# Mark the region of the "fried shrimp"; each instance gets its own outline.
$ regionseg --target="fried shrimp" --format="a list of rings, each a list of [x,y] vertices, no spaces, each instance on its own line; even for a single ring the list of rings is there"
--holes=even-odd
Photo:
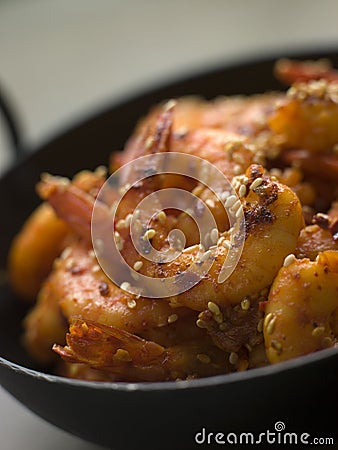
[[[96,321],[105,324],[118,327],[131,333],[140,333],[156,328],[162,328],[169,324],[173,317],[179,323],[184,322],[189,313],[185,308],[171,308],[168,303],[144,298],[127,293],[109,280],[102,271],[91,248],[87,244],[75,242],[72,246],[67,247],[59,259],[55,262],[53,270],[40,292],[37,304],[25,320],[25,344],[31,353],[39,356],[40,361],[52,356],[50,349],[53,342],[63,342],[55,337],[64,336],[65,324],[73,316]],[[183,336],[176,330],[178,336]]]
[[[218,349],[205,337],[201,340],[193,340],[186,343],[166,348],[151,341],[147,341],[115,327],[110,327],[90,321],[75,319],[70,326],[70,331],[67,335],[67,345],[63,347],[56,345],[53,349],[67,361],[86,364],[90,367],[113,373],[128,381],[165,381],[201,377],[227,372],[230,364],[224,357],[223,353]]]
[[[221,97],[212,101],[191,97],[172,100],[156,106],[138,123],[123,152],[111,156],[110,165],[112,176],[106,181],[106,170],[83,171],[71,180],[46,174],[37,185],[37,191],[44,203],[32,214],[13,243],[9,258],[10,279],[16,292],[24,298],[38,299],[24,320],[24,345],[33,358],[43,364],[53,364],[57,373],[67,377],[103,381],[168,381],[201,377],[240,371],[275,363],[337,345],[338,337],[338,82],[337,73],[325,63],[294,63],[285,61],[276,66],[277,77],[292,85],[286,93],[271,93],[245,97]]]
[[[238,304],[245,297],[253,293],[259,292],[270,284],[281,266],[286,255],[294,251],[299,233],[304,224],[300,202],[292,190],[264,175],[262,166],[251,165],[246,174],[248,182],[246,187],[247,193],[242,198],[240,203],[243,209],[245,220],[245,243],[243,253],[238,267],[229,279],[215,288],[214,283],[218,277],[228,249],[222,245],[216,246],[214,255],[210,251],[210,257],[215,260],[207,277],[190,290],[186,296],[180,294],[176,299],[170,298],[170,302],[202,312],[207,306],[208,300],[213,299],[225,304]],[[70,185],[65,188],[59,186],[57,179],[48,179],[40,189],[44,191],[48,190],[47,197],[58,213],[62,217],[83,237],[89,241],[89,233],[91,210],[93,203],[86,195]],[[198,252],[197,247],[190,252],[184,252],[171,263],[154,264],[145,261],[140,272],[145,274],[148,269],[155,276],[171,276],[179,270],[184,270],[195,258]],[[82,203],[75,214],[72,200]],[[122,250],[128,260],[126,242]],[[269,254],[268,261],[261,257]],[[74,211],[69,215],[69,209]],[[162,227],[159,221],[158,228]],[[166,224],[168,232],[170,227]],[[275,250],[272,255],[271,248]]]
[[[9,275],[13,289],[17,292],[19,296],[31,302],[35,300],[36,296],[40,290],[41,284],[52,268],[53,262],[67,244],[67,237],[70,231],[69,226],[55,214],[50,205],[43,203],[35,210],[27,220],[19,233],[14,240],[11,247],[9,255],[8,264]],[[102,168],[98,168],[95,172],[83,171],[79,173],[74,177],[73,184],[85,192],[97,193],[104,181],[105,172]],[[59,178],[59,183],[63,186],[69,182],[64,178]]]
[[[329,61],[325,59],[323,59],[316,61],[293,61],[285,58],[278,60],[275,66],[275,73],[277,78],[287,84],[292,84],[295,82],[305,82],[324,79],[328,81],[338,81],[338,71],[333,69]]]
[[[8,263],[10,280],[13,288],[18,295],[29,302],[33,302],[40,289],[42,282],[46,278],[52,267],[54,260],[62,250],[63,246],[63,242],[69,231],[67,224],[57,217],[50,205],[43,203],[35,210],[26,222],[22,229],[13,242],[10,250]]]
[[[305,149],[311,153],[326,153],[332,150],[334,146],[338,141],[338,130],[337,126],[338,120],[338,81],[330,83],[324,80],[306,82],[304,83],[296,83],[289,90],[284,100],[280,102],[275,114],[271,115],[269,122],[271,128],[273,132],[282,136],[286,147],[301,149]]]
[[[337,333],[338,289],[338,251],[326,251],[319,254],[314,262],[307,259],[292,259],[292,263],[281,269],[272,286],[265,312],[264,329],[264,336],[267,355],[270,363],[275,363],[337,345],[338,337]]]
[[[171,302],[200,311],[205,310],[209,301],[213,301],[222,306],[239,304],[244,298],[258,293],[270,285],[282,264],[286,255],[294,251],[299,233],[304,224],[300,202],[292,190],[264,175],[262,167],[253,165],[248,170],[246,174],[249,181],[247,185],[247,194],[241,199],[245,220],[245,241],[243,251],[238,264],[234,272],[226,281],[220,284],[216,282],[228,250],[221,242],[210,255],[214,261],[208,275],[186,293],[181,294],[174,299],[170,299]],[[190,253],[184,253],[176,261],[161,266],[161,272],[169,276],[176,271],[181,264],[184,268],[195,258],[198,248]]]
[[[209,102],[197,97],[186,97],[157,106],[145,118],[140,121],[133,134],[128,141],[122,154],[112,155],[111,167],[113,170],[144,154],[157,151],[165,147],[171,151],[181,151],[176,148],[188,139],[188,143],[194,145],[200,140],[199,135],[199,129],[202,135],[206,133],[202,130],[207,130],[211,133],[216,130],[221,131],[217,135],[221,136],[224,144],[234,138],[255,136],[268,128],[268,118],[272,112],[280,95],[275,93],[247,97],[243,96],[233,97],[221,97]],[[159,137],[163,129],[170,130],[165,139]],[[212,156],[208,153],[207,160],[211,161]],[[160,141],[165,145],[159,146]]]
[[[264,175],[262,167],[253,165],[247,171],[247,194],[241,198],[244,213],[246,237],[243,252],[237,267],[229,279],[221,283],[217,281],[229,249],[221,243],[227,239],[225,235],[209,256],[214,262],[206,277],[188,291],[161,301],[142,298],[135,299],[112,283],[103,275],[97,263],[89,258],[88,251],[79,246],[70,250],[66,261],[59,261],[52,275],[59,297],[59,304],[63,314],[67,318],[75,316],[118,327],[132,333],[142,334],[147,329],[158,328],[166,324],[170,316],[181,317],[179,324],[188,315],[186,310],[196,311],[194,328],[205,328],[217,346],[226,352],[238,351],[247,344],[253,347],[262,340],[256,329],[261,318],[257,301],[260,292],[269,287],[282,264],[284,257],[295,249],[298,234],[303,225],[302,209],[296,195],[287,187],[272,181]],[[140,273],[154,277],[169,277],[185,270],[197,259],[198,247],[189,251],[185,251],[171,263],[156,264],[141,260]],[[79,199],[80,193],[68,186],[59,190],[57,180],[50,178],[44,181],[44,191],[48,183],[49,200],[66,220],[67,204],[73,194]],[[84,224],[73,212],[69,225],[78,230],[79,225],[88,231],[90,213],[86,211]],[[125,235],[125,243],[121,251],[127,260],[134,262],[132,255],[134,250],[128,251],[130,242]],[[210,301],[220,310],[221,321],[215,321],[209,310]],[[252,307],[243,313],[239,304],[246,298]],[[105,296],[100,294],[100,282],[105,284],[107,292]],[[73,269],[66,269],[73,260],[74,264]],[[82,193],[81,201],[89,200]],[[57,205],[63,205],[65,209],[60,210]],[[84,238],[89,231],[81,233]],[[130,304],[135,305],[135,310],[130,308]],[[92,273],[96,267],[98,274]],[[231,310],[237,305],[240,309]],[[271,253],[273,245],[275,252]],[[62,203],[59,196],[63,196]]]

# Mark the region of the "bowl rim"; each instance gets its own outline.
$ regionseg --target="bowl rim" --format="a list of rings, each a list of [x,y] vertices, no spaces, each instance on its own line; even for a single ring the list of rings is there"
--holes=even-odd
[[[158,382],[115,382],[93,381],[74,379],[46,373],[25,367],[1,357],[0,358],[0,365],[14,372],[19,373],[43,382],[48,382],[73,387],[92,388],[98,390],[107,390],[128,392],[161,391],[184,390],[191,390],[214,387],[222,385],[230,385],[254,380],[258,378],[265,378],[270,376],[277,375],[314,364],[327,359],[338,360],[338,347],[333,347],[298,357],[287,361],[239,372],[200,378],[191,380],[168,381]]]

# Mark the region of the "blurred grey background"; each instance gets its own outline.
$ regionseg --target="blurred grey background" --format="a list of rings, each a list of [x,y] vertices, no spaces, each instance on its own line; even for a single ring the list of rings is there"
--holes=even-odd
[[[23,143],[32,149],[78,121],[105,106],[145,89],[179,76],[210,67],[283,52],[287,55],[291,50],[338,46],[338,2],[334,0],[218,0],[167,0],[0,0],[0,85],[14,108],[21,126]],[[58,450],[62,448],[92,450],[100,448],[82,441],[50,426],[29,412],[1,390],[0,395],[0,446],[2,450]],[[0,116],[0,173],[12,164],[11,148],[5,128]]]

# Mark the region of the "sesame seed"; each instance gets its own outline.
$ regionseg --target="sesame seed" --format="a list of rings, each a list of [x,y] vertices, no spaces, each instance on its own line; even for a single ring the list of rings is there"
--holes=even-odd
[[[243,156],[239,153],[234,153],[232,156],[232,160],[237,163],[243,164],[245,162]]]
[[[206,322],[201,319],[198,319],[196,322],[197,327],[201,328],[202,329],[207,328],[207,326]]]
[[[270,173],[271,175],[277,177],[275,178],[280,178],[282,177],[282,173],[281,169],[277,168],[272,168],[270,171]]]
[[[224,202],[225,202],[229,196],[229,192],[225,191],[223,191],[220,195],[220,197],[223,203]]]
[[[326,329],[322,326],[319,326],[315,327],[312,331],[312,336],[315,337],[319,337],[325,330]]]
[[[86,333],[87,331],[88,333],[89,328],[87,324],[86,324],[84,321],[81,325],[82,330]]]
[[[196,359],[205,364],[209,364],[211,362],[211,358],[206,354],[200,353],[202,354],[197,354]]]
[[[239,175],[242,171],[242,169],[241,165],[237,164],[235,164],[233,168],[233,171],[235,175]]]
[[[224,239],[222,243],[222,246],[227,249],[229,250],[231,247],[231,242],[229,241],[230,240]]]
[[[263,327],[264,319],[260,319],[260,320],[257,325],[257,330],[258,332],[262,332],[263,331]]]
[[[231,352],[229,356],[229,360],[230,364],[234,365],[236,364],[238,360],[238,356],[236,352]]]
[[[133,266],[133,267],[135,271],[139,271],[142,267],[143,266],[143,262],[141,261],[136,261]]]
[[[246,310],[245,311],[249,310],[250,306],[250,300],[246,298],[244,298],[241,302],[241,306],[242,310]]]
[[[146,140],[144,145],[146,150],[149,149],[152,145],[154,141],[154,140],[153,136],[148,136]]]
[[[131,287],[130,283],[128,282],[123,282],[120,287],[122,290],[129,291]]]
[[[114,234],[116,246],[119,251],[121,251],[123,249],[124,245],[124,241],[120,234],[116,231],[115,230]]]
[[[208,305],[208,308],[211,312],[215,314],[219,314],[221,313],[220,310],[219,306],[216,303],[209,301],[207,307]]]
[[[276,316],[275,316],[271,318],[267,325],[266,329],[268,334],[271,335],[273,333],[275,325],[276,319],[277,319]]]
[[[289,254],[284,260],[283,265],[284,267],[288,267],[290,265],[295,261],[296,261],[296,258],[294,254]]]
[[[53,268],[58,269],[60,267],[61,263],[61,262],[60,258],[56,258],[53,263]]]
[[[264,326],[267,326],[271,319],[272,319],[273,315],[272,313],[268,313],[265,318],[264,321]]]
[[[177,104],[177,100],[173,99],[168,100],[166,103],[165,103],[163,107],[164,111],[169,111],[169,110],[174,108]]]
[[[130,212],[126,217],[125,219],[125,223],[126,227],[129,227],[133,216]]]
[[[132,359],[128,351],[123,349],[117,349],[117,350],[114,355],[114,358],[118,359],[119,361],[128,362],[132,361]]]
[[[213,244],[216,244],[218,240],[219,232],[218,234],[218,230],[219,229],[215,228],[211,230],[210,235],[210,239]]]
[[[206,261],[211,255],[212,251],[211,253],[211,250],[209,250],[205,252],[202,256],[200,260],[202,262]]]
[[[153,229],[148,229],[144,234],[143,238],[144,240],[148,239],[152,239],[156,234],[156,231]]]
[[[234,177],[232,181],[231,180],[232,187],[233,185],[234,190],[238,190],[240,185],[241,185],[240,180],[239,182],[238,177]]]
[[[73,267],[74,263],[74,259],[73,258],[69,258],[66,262],[65,266],[67,270],[69,270]]]
[[[245,196],[246,192],[246,186],[243,184],[242,184],[239,189],[239,197],[242,198]]]
[[[251,184],[250,189],[253,190],[257,188],[262,184],[263,180],[261,177],[259,177],[255,179]]]
[[[271,347],[276,350],[276,351],[280,353],[282,351],[282,347],[281,343],[275,340],[272,340],[271,343]]]
[[[107,167],[103,166],[104,165],[100,165],[95,169],[94,173],[99,176],[103,177],[107,175]]]
[[[242,205],[240,205],[237,210],[235,214],[235,217],[238,218],[243,214],[243,209]]]
[[[252,347],[247,343],[246,342],[245,346],[250,354],[251,350],[252,352]]]
[[[176,322],[178,319],[178,315],[176,314],[171,314],[168,318],[167,320],[169,324]]]
[[[237,196],[233,195],[230,195],[225,202],[224,206],[226,207],[224,208],[228,208],[232,207],[237,200]]]
[[[214,314],[213,317],[216,323],[217,322],[219,324],[223,323],[223,317],[222,313],[218,314]]]
[[[62,252],[60,256],[61,259],[67,259],[70,255],[72,251],[71,247],[66,247]]]
[[[118,191],[120,195],[124,195],[130,188],[131,187],[130,183],[126,183],[126,184],[121,187],[120,187]]]
[[[183,252],[183,253],[188,254],[192,253],[199,249],[199,244],[195,244],[195,245],[190,246],[184,249]]]
[[[212,199],[208,199],[204,202],[211,208],[214,208],[215,207],[215,203]]]
[[[116,229],[119,230],[123,229],[127,227],[126,222],[124,219],[120,219],[116,224]]]
[[[99,265],[97,264],[96,264],[92,267],[91,271],[94,273],[96,273],[100,271],[101,269]]]
[[[192,190],[192,194],[198,197],[199,197],[199,195],[203,192],[204,188],[204,186],[200,184],[198,185]]]
[[[129,299],[127,302],[128,308],[133,309],[135,308],[137,304],[135,300],[133,299]]]
[[[241,205],[241,201],[239,199],[233,204],[232,208],[231,208],[234,213],[236,212]]]
[[[166,222],[167,216],[165,212],[164,211],[160,211],[157,216],[158,219],[161,224],[164,224]]]

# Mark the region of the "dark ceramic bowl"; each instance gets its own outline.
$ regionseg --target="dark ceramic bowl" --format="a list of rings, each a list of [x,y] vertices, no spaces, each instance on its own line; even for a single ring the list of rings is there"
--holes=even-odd
[[[209,448],[223,446],[215,441],[215,433],[224,433],[216,438],[221,441],[230,433],[251,432],[258,439],[258,433],[275,432],[277,440],[276,422],[284,422],[286,432],[298,433],[298,443],[302,432],[310,434],[309,443],[316,437],[335,437],[337,422],[337,394],[338,350],[330,349],[293,360],[285,363],[240,373],[184,382],[147,383],[99,383],[78,381],[62,378],[40,371],[25,353],[20,344],[21,322],[25,309],[3,281],[0,290],[0,380],[2,386],[33,411],[53,424],[85,439],[116,449],[185,449],[203,447],[202,442]],[[157,89],[99,113],[64,133],[21,161],[0,180],[0,202],[2,210],[0,252],[0,270],[5,271],[7,254],[11,240],[28,215],[39,202],[34,192],[34,186],[43,171],[70,176],[84,168],[93,168],[107,162],[110,152],[122,148],[137,119],[146,113],[151,105],[166,98],[197,93],[209,98],[222,94],[249,94],[283,88],[273,78],[272,69],[275,58],[262,61],[257,61],[211,71]],[[306,58],[328,57],[338,65],[337,53],[301,55]]]

